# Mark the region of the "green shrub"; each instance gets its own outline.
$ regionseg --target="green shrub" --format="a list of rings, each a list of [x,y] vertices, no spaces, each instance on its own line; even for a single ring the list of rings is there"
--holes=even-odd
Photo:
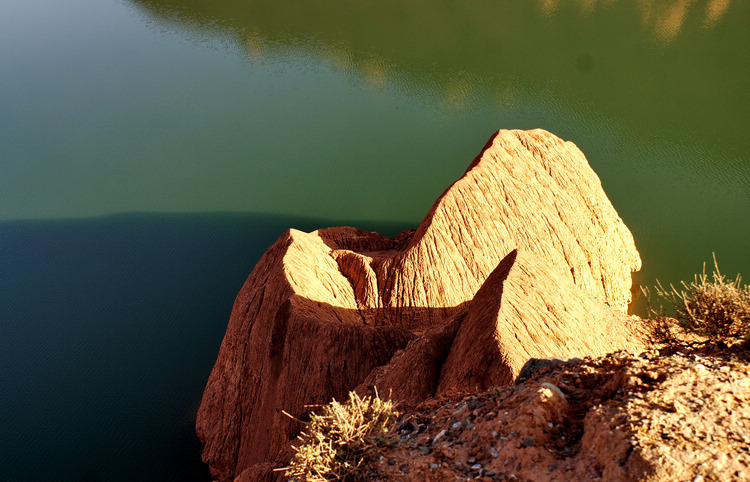
[[[682,282],[682,289],[678,289],[671,285],[668,291],[657,281],[656,294],[671,306],[681,327],[690,332],[713,340],[730,341],[750,337],[750,287],[746,285],[742,286],[739,274],[734,280],[729,280],[720,273],[716,259],[714,254],[714,270],[710,281],[704,265],[702,274],[696,275],[694,281],[688,283]],[[657,311],[651,307],[650,291],[643,290],[649,301],[649,309],[653,324],[653,335],[667,342],[671,336],[668,320],[662,307]]]
[[[313,482],[335,480],[359,480],[367,474],[367,468],[373,448],[382,443],[389,427],[397,416],[391,401],[383,401],[378,396],[361,398],[354,392],[350,392],[348,401],[342,404],[335,401],[323,407],[321,414],[311,414],[311,419],[304,434],[300,437],[302,444],[295,449],[297,453],[286,470],[286,476],[296,480]]]

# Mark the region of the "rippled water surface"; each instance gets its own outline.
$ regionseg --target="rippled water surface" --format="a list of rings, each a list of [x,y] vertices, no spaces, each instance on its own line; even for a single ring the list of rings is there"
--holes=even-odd
[[[310,228],[344,222],[388,231],[417,224],[438,195],[463,172],[493,131],[502,128],[543,128],[577,144],[585,153],[613,203],[633,233],[644,262],[638,283],[672,282],[691,277],[715,251],[725,273],[750,273],[750,89],[750,3],[737,0],[344,1],[292,2],[217,0],[5,0],[0,6],[0,421],[8,428],[0,436],[0,479],[151,480],[203,478],[191,420],[224,330],[234,295],[266,246],[286,227]]]

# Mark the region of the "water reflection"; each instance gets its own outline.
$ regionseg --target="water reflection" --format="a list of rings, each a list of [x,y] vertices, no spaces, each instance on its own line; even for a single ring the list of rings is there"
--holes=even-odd
[[[371,90],[389,89],[430,99],[447,114],[495,108],[499,119],[512,105],[521,112],[535,111],[527,126],[575,124],[574,132],[591,137],[591,144],[599,144],[604,129],[628,145],[616,161],[649,169],[653,162],[671,163],[712,181],[730,177],[746,197],[750,191],[750,141],[745,132],[750,122],[750,96],[746,87],[750,82],[750,31],[745,24],[750,15],[750,2],[733,3],[729,0],[542,0],[531,2],[477,0],[469,2],[415,0],[292,2],[217,0],[129,0],[165,25],[178,23],[220,32],[239,44],[252,63],[298,55],[347,74]],[[669,161],[653,157],[662,146],[674,148]],[[524,126],[517,117],[512,127]]]
[[[656,6],[652,0],[641,0],[638,4],[641,11],[642,21],[645,27],[652,29],[654,35],[657,40],[664,43],[668,43],[672,42],[680,31],[687,15],[688,9],[695,0],[679,0],[671,2],[659,2]]]
[[[717,146],[748,146],[743,126],[750,122],[746,86],[750,81],[750,69],[746,61],[750,35],[743,19],[750,18],[748,3],[732,5],[730,0],[638,0],[632,3],[613,0],[541,0],[537,3],[506,2],[390,1],[288,3],[191,0],[130,0],[166,23],[180,22],[206,29],[219,29],[240,44],[251,62],[301,51],[360,79],[366,85],[380,89],[393,85],[432,96],[449,110],[470,108],[473,97],[489,104],[509,88],[535,98],[544,91],[580,115],[617,120],[623,130],[643,135],[665,132],[680,137],[693,132],[718,141]]]
[[[694,7],[697,11],[702,3],[705,7],[705,12],[703,16],[703,26],[708,29],[713,28],[722,18],[729,8],[731,0],[708,0],[704,2],[698,2],[694,0],[674,0],[670,2],[655,2],[651,0],[640,0],[638,4],[641,14],[642,21],[645,27],[652,30],[656,41],[667,44],[675,40],[686,21],[690,9]]]
[[[713,28],[721,19],[724,16],[730,5],[731,0],[711,0],[707,3],[704,24],[706,28]]]
[[[750,17],[750,2],[739,3],[726,0],[542,0],[532,2],[478,0],[458,3],[445,0],[322,2],[273,3],[268,0],[243,1],[223,0],[130,0],[161,21],[217,28],[241,45],[250,61],[270,61],[295,54],[343,72],[368,89],[387,90],[427,99],[446,115],[474,115],[489,111],[496,120],[491,127],[547,127],[563,135],[567,130],[595,162],[600,153],[610,164],[596,168],[604,180],[622,178],[622,171],[630,169],[645,179],[653,177],[661,165],[663,179],[649,188],[643,179],[619,194],[617,184],[607,192],[633,201],[668,181],[673,183],[702,182],[717,185],[731,179],[732,204],[746,202],[750,192],[750,140],[745,133],[750,121],[750,63],[750,33],[745,20]],[[681,192],[685,206],[693,202]]]
[[[750,3],[732,4],[730,0],[641,0],[623,2],[616,0],[540,0],[536,3],[480,0],[457,4],[451,1],[376,1],[279,4],[264,0],[241,2],[234,0],[130,0],[166,24],[181,23],[223,33],[239,44],[250,62],[270,62],[290,56],[302,56],[342,72],[371,89],[379,91],[390,89],[430,99],[447,114],[472,112],[490,107],[504,113],[510,105],[542,110],[559,119],[551,123],[539,117],[529,125],[553,127],[567,117],[592,126],[614,123],[617,136],[655,144],[667,142],[694,151],[709,152],[708,157],[676,156],[685,167],[716,180],[726,169],[745,191],[750,190],[750,140],[745,134],[745,126],[750,124],[750,66],[747,62],[750,33],[743,20],[750,17]],[[652,162],[645,157],[627,156],[627,163]]]
[[[713,28],[725,15],[731,4],[731,0],[708,0],[701,2],[694,0],[675,0],[669,1],[637,0],[636,4],[639,11],[640,19],[644,29],[652,34],[654,40],[661,44],[669,44],[677,37],[686,21],[689,9],[704,6],[703,25],[706,29]],[[609,8],[620,0],[575,0],[574,3],[582,15],[589,15],[598,8]],[[554,17],[561,8],[561,0],[539,0],[539,9],[547,17]]]

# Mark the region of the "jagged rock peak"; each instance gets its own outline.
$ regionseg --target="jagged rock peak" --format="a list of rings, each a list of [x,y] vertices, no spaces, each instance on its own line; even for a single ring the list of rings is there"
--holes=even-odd
[[[527,250],[543,257],[549,265],[569,274],[575,284],[599,300],[625,313],[631,296],[631,273],[640,269],[640,259],[631,234],[605,195],[598,177],[590,167],[582,152],[572,142],[566,142],[543,130],[523,131],[498,131],[471,164],[462,178],[457,181],[438,199],[413,237],[410,246],[400,259],[402,278],[408,277],[407,265],[421,266],[434,259],[448,265],[433,282],[415,287],[424,291],[427,298],[438,301],[447,286],[461,286],[462,290],[451,290],[449,304],[457,304],[469,300],[499,262],[513,249]]]

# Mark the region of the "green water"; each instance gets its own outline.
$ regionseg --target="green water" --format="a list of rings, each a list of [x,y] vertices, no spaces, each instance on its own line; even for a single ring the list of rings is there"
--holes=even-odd
[[[738,0],[343,1],[291,2],[209,0],[4,0],[0,6],[0,279],[1,376],[0,419],[6,428],[0,439],[0,479],[125,480],[203,479],[190,421],[225,327],[233,298],[265,247],[288,225],[304,228],[343,223],[388,230],[417,224],[440,193],[461,174],[495,129],[542,127],[581,147],[619,213],[632,231],[644,263],[638,283],[673,282],[691,277],[715,251],[724,273],[750,273],[750,89],[750,2]]]
[[[690,275],[716,250],[721,264],[734,271],[750,270],[745,240],[750,231],[750,89],[750,4],[733,0],[687,1],[429,1],[298,2],[137,0],[100,2],[74,0],[63,7],[48,0],[6,4],[0,36],[0,58],[4,72],[0,94],[0,219],[37,219],[86,217],[125,212],[266,212],[275,214],[418,223],[438,194],[458,176],[496,128],[543,128],[580,145],[616,207],[633,232],[645,262],[644,281],[658,275],[667,280]]]

